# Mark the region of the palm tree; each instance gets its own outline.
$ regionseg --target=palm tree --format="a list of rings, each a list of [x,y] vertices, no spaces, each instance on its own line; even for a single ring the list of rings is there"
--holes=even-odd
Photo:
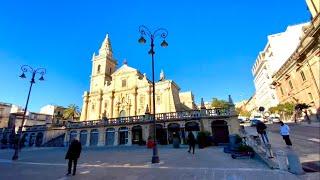
[[[72,121],[73,121],[75,117],[79,117],[80,113],[79,108],[78,106],[74,104],[70,104],[64,111],[63,116],[64,119],[70,119],[71,117]]]

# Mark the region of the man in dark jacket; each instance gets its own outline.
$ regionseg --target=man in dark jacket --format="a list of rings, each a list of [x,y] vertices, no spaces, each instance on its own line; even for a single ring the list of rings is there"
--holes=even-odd
[[[195,144],[196,142],[195,137],[192,132],[193,131],[189,131],[188,134],[188,140],[189,148],[188,152],[190,153],[192,147],[193,153],[194,155],[195,148]]]
[[[259,121],[256,126],[257,132],[257,133],[261,135],[262,141],[263,139],[264,144],[269,144],[269,142],[266,131],[267,127],[263,122]]]
[[[75,175],[76,173],[76,171],[77,161],[80,156],[80,155],[82,148],[81,144],[78,139],[73,139],[70,145],[66,154],[65,159],[68,159],[68,171],[67,175],[69,175],[71,174],[71,170],[72,164],[73,162],[73,174],[71,175]]]

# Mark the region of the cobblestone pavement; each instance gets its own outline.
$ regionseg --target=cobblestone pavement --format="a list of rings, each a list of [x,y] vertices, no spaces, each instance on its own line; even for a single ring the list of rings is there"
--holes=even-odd
[[[282,171],[268,169],[265,164],[256,159],[232,159],[229,154],[223,153],[223,148],[219,147],[212,147],[200,150],[196,148],[196,154],[194,155],[187,153],[187,148],[174,149],[169,146],[159,147],[160,164],[154,165],[150,163],[152,154],[152,150],[141,147],[117,147],[109,148],[101,147],[84,149],[81,156],[76,176],[65,176],[67,166],[64,157],[66,150],[65,148],[52,148],[24,149],[21,153],[20,160],[15,162],[11,162],[11,157],[14,150],[0,150],[0,179],[10,180],[19,179],[45,180],[84,179],[94,179],[135,180],[142,179],[147,180],[151,179],[168,180],[172,179],[177,180],[181,179],[185,180],[191,179],[195,180],[218,179],[236,180],[257,179],[261,180],[266,179],[299,179],[295,175]]]

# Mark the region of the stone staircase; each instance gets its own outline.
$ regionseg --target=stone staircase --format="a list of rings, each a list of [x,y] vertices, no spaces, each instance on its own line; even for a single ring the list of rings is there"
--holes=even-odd
[[[42,146],[45,147],[64,147],[64,143],[65,133],[62,134],[56,137],[51,139],[43,144]]]

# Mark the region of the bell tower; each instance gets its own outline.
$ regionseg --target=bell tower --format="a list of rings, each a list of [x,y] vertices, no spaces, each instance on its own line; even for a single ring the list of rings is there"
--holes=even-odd
[[[101,90],[103,90],[105,84],[110,81],[112,80],[111,75],[116,69],[117,61],[113,58],[113,54],[111,44],[109,37],[109,35],[107,34],[99,50],[98,56],[94,53],[92,57],[92,69],[90,85],[90,92],[97,92]]]

